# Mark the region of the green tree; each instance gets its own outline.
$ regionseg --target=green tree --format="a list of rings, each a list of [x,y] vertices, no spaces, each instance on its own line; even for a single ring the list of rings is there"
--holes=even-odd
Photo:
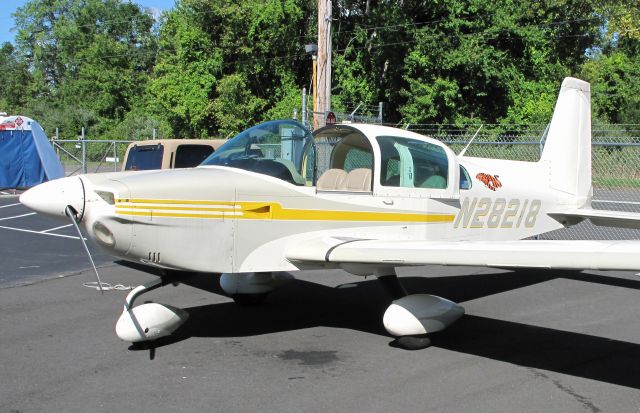
[[[385,116],[388,121],[399,120],[398,108],[403,99],[399,92],[407,85],[403,76],[404,60],[415,41],[414,36],[417,25],[422,19],[419,1],[368,1],[334,1],[334,38],[333,91],[335,95],[331,102],[340,111],[351,112],[361,103],[371,114],[371,108],[383,101],[386,105]]]
[[[207,15],[183,2],[176,9],[165,16],[160,33],[158,61],[154,69],[153,79],[149,82],[147,99],[153,111],[168,121],[172,128],[172,135],[183,137],[195,137],[206,136],[212,132],[212,122],[210,108],[210,99],[217,82],[216,74],[220,72],[222,65],[222,55],[215,49],[214,44],[203,27]]]
[[[636,40],[640,40],[640,27],[637,26],[640,19],[640,0],[629,0],[625,1],[613,0],[595,0],[595,11],[604,17],[606,24],[606,40],[611,40],[614,36],[619,39],[625,40],[629,39]]]
[[[192,137],[226,135],[234,133],[269,115],[286,113],[290,116],[292,108],[284,109],[282,101],[293,102],[293,90],[308,82],[303,46],[310,10],[304,7],[305,2],[292,0],[271,0],[258,2],[252,0],[224,1],[183,0],[174,11],[167,14],[160,33],[160,54],[148,92],[155,112],[167,118],[177,136]]]
[[[558,94],[559,86],[558,82],[541,80],[523,80],[515,84],[511,87],[509,98],[511,103],[507,108],[507,114],[499,121],[507,126],[512,125],[544,125],[550,122],[557,98]]]
[[[400,109],[405,121],[413,123],[440,123],[494,122],[501,119],[514,120],[514,114],[507,115],[508,109],[526,103],[517,100],[533,89],[546,88],[549,82],[555,82],[577,70],[586,59],[584,51],[597,38],[600,21],[594,18],[589,7],[582,2],[556,1],[522,3],[513,1],[495,3],[474,0],[444,2],[425,10],[432,22],[416,29],[415,45],[406,58],[404,76],[407,86],[402,93],[406,101]],[[515,117],[534,120],[531,116]]]
[[[119,0],[31,0],[16,11],[17,47],[23,62],[27,64],[33,77],[30,94],[33,108],[49,108],[42,114],[45,119],[57,119],[58,123],[44,126],[70,128],[78,130],[83,126],[92,127],[95,134],[103,133],[123,119],[134,103],[143,94],[148,76],[152,69],[155,57],[156,43],[153,18],[137,5]],[[61,110],[62,114],[52,114]]]
[[[76,132],[84,125],[92,136],[147,136],[154,127],[163,134],[182,137],[229,136],[261,120],[289,117],[300,104],[300,89],[309,84],[311,63],[302,47],[316,40],[316,2],[308,0],[178,0],[175,9],[164,14],[158,25],[140,6],[123,0],[29,0],[16,14],[17,46],[5,45],[0,50],[0,104],[10,109],[23,108],[47,127]],[[636,20],[640,13],[640,1],[598,0],[561,0],[488,2],[479,0],[422,1],[416,0],[333,0],[333,110],[349,112],[362,103],[366,112],[380,101],[385,103],[385,121],[411,123],[545,123],[551,114],[560,81],[567,75],[581,76],[593,83],[594,112],[599,119],[615,122],[638,122],[638,61],[640,38]],[[9,93],[13,85],[20,85],[21,94]],[[135,125],[142,125],[143,132],[135,133]]]
[[[587,62],[582,68],[581,77],[592,83],[592,109],[595,119],[601,122],[614,123],[640,123],[640,55],[629,56],[622,51],[615,51],[608,55],[600,55]]]
[[[31,77],[24,62],[20,61],[16,55],[14,46],[7,42],[0,46],[0,111],[11,113],[17,113],[23,109],[28,99],[31,81]]]
[[[266,101],[263,99],[254,95],[247,87],[247,83],[242,74],[235,74],[227,76],[220,80],[216,89],[217,98],[212,101],[210,109],[218,127],[218,134],[223,138],[228,138],[233,136],[243,129],[248,125],[255,123],[260,113],[265,107]]]

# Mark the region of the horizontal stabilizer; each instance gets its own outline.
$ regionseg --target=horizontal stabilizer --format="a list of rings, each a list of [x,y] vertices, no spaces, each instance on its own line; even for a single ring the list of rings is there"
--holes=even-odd
[[[580,222],[585,219],[589,219],[595,225],[621,228],[640,229],[640,213],[605,210],[599,210],[588,208],[583,208],[555,213],[547,214],[564,225],[573,225]]]
[[[635,271],[640,270],[640,241],[549,241],[535,240],[513,241],[462,241],[448,242],[426,241],[410,241],[360,240],[338,241],[334,238],[328,237],[298,243],[287,250],[286,256],[292,263],[339,264],[359,264],[377,266],[441,265],[484,266],[503,268],[532,268],[590,270],[624,270]]]

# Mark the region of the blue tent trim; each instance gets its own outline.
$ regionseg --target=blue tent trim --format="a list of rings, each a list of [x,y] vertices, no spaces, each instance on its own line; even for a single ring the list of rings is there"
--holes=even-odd
[[[37,122],[30,121],[31,130],[0,130],[0,188],[14,188],[18,189],[31,187],[46,181],[59,178],[64,176],[64,171],[56,155],[43,130]]]

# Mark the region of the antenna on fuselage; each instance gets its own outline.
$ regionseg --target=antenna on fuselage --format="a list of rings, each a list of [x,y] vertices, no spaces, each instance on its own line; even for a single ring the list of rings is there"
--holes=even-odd
[[[355,114],[362,104],[361,102],[353,111],[348,117],[348,119],[352,122],[354,122]]]
[[[460,157],[462,157],[471,144],[474,140],[482,128],[483,127],[483,123],[478,129],[470,140],[467,144],[457,156]]]

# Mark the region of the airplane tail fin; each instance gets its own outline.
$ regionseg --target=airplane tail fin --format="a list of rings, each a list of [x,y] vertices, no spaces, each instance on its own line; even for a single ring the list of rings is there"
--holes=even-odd
[[[591,195],[591,117],[590,84],[578,79],[568,77],[563,81],[548,132],[540,162],[548,163],[550,176],[549,182],[551,188],[573,195],[583,205],[589,202]]]

